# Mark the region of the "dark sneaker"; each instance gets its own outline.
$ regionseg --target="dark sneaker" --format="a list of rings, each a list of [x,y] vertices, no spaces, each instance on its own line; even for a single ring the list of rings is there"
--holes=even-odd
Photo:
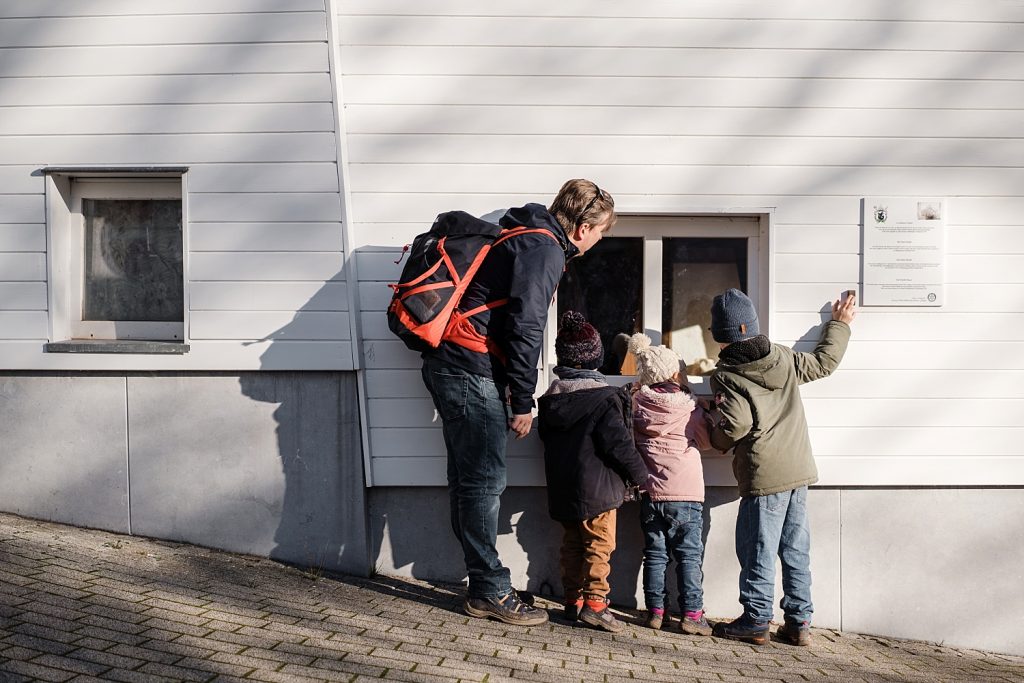
[[[580,609],[582,608],[583,602],[582,600],[579,601],[565,604],[563,610],[563,615],[566,620],[574,622],[578,621]]]
[[[698,620],[684,615],[680,622],[680,629],[684,634],[695,635],[708,636],[712,635],[712,628],[705,616],[703,612]]]
[[[662,628],[664,621],[664,615],[648,610],[644,625],[647,627],[655,630],[659,630]]]
[[[592,626],[599,629],[614,633],[620,632],[623,628],[623,624],[615,618],[607,607],[599,611],[595,611],[589,606],[585,604],[579,613],[579,620]]]
[[[769,623],[759,624],[752,622],[742,616],[730,622],[720,622],[715,624],[712,634],[717,637],[746,642],[759,646],[768,644]]]
[[[786,643],[797,646],[811,646],[811,637],[808,622],[803,622],[799,623],[788,620],[776,630],[776,635],[779,640]]]
[[[506,623],[528,626],[540,625],[548,621],[548,613],[544,610],[532,607],[521,600],[515,590],[500,598],[467,598],[464,604],[464,611],[469,615],[476,618],[493,618]]]
[[[535,604],[535,596],[530,592],[523,590],[517,590],[513,589],[516,593],[522,603],[532,608]]]

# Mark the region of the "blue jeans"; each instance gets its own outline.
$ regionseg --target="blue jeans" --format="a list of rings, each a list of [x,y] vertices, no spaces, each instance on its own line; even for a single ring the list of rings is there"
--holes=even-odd
[[[670,553],[676,564],[677,583],[680,611],[700,611],[703,607],[702,570],[703,543],[702,538],[703,522],[701,502],[652,501],[646,493],[641,499],[641,525],[645,541],[643,575],[645,604],[648,609],[657,608],[664,609],[666,601],[666,571]]]
[[[462,547],[469,580],[468,597],[483,598],[503,596],[511,590],[510,571],[501,564],[496,547],[500,496],[506,485],[506,450],[509,415],[502,393],[493,380],[426,357],[421,374],[441,418],[448,458],[447,473],[450,501],[451,526]]]
[[[736,530],[736,552],[741,568],[739,583],[740,600],[746,620],[761,624],[769,623],[773,616],[776,556],[781,560],[783,596],[781,605],[787,621],[810,623],[813,610],[811,599],[811,578],[809,564],[810,538],[806,507],[808,488],[804,486],[793,490],[769,495],[741,497]]]

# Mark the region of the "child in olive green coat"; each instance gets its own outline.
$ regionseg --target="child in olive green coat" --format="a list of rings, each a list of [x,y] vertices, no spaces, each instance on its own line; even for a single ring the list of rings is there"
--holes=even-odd
[[[781,559],[784,596],[781,603],[786,623],[776,631],[781,640],[797,645],[810,644],[809,628],[812,612],[809,560],[810,542],[806,511],[807,487],[818,480],[798,385],[828,376],[836,369],[845,353],[856,308],[853,295],[832,304],[832,319],[825,324],[820,341],[812,352],[800,352],[772,343],[760,333],[754,304],[743,292],[732,288],[715,298],[711,310],[713,337],[722,347],[717,368],[709,381],[714,396],[711,441],[717,449],[734,451],[733,466],[741,497],[736,528],[736,549],[741,568],[739,583],[743,615],[731,622],[715,624],[713,635],[762,645],[766,644],[773,610],[776,555]]]

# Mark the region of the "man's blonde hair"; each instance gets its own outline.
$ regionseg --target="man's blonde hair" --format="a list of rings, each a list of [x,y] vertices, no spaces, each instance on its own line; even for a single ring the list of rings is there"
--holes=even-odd
[[[586,223],[596,225],[609,218],[609,227],[615,223],[614,200],[610,194],[602,190],[592,181],[584,179],[574,179],[565,181],[548,210],[559,222],[569,235],[574,235],[581,224]]]

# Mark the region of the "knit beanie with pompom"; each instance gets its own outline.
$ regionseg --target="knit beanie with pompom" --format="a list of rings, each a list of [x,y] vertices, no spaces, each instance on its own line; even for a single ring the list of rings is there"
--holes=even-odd
[[[604,353],[600,336],[596,329],[586,321],[582,314],[575,311],[566,311],[561,318],[555,344],[556,357],[558,364],[565,367],[594,370],[602,365]]]
[[[644,385],[656,384],[668,380],[675,374],[681,371],[680,364],[681,359],[675,351],[663,345],[652,346],[652,340],[647,334],[637,333],[632,336],[629,341],[629,350],[636,358],[638,381]]]

